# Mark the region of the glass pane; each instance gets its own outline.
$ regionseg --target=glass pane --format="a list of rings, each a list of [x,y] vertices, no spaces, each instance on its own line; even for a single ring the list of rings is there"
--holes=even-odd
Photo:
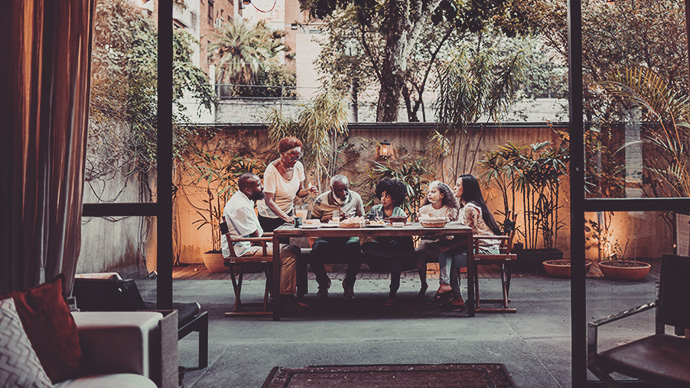
[[[672,0],[590,1],[583,10],[583,39],[585,115],[589,123],[586,138],[588,197],[619,198],[690,197],[690,155],[687,151],[690,141],[686,123],[690,112],[688,101],[688,67],[684,3]]]
[[[686,234],[684,239],[686,246],[689,235],[686,216],[684,230],[674,230],[674,219],[675,215],[661,212],[594,212],[586,214],[586,258],[593,262],[587,276],[587,320],[592,321],[654,301],[657,295],[661,264],[661,259],[664,254],[673,254],[676,241],[673,235]],[[599,351],[603,350],[654,334],[654,309],[602,326],[599,332]],[[621,278],[636,273],[637,277],[630,279]],[[673,328],[667,328],[667,333],[673,333]],[[650,268],[644,268],[645,264],[650,264]],[[594,378],[590,373],[590,380]]]
[[[155,217],[83,217],[82,222],[82,234],[81,251],[76,270],[76,274],[107,272],[118,272],[123,279],[131,278],[140,279],[157,269],[155,236],[156,226]]]

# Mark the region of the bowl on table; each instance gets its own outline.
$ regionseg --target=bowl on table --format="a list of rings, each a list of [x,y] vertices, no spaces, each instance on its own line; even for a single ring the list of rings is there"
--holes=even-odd
[[[420,218],[419,221],[421,226],[431,228],[441,228],[446,226],[448,220],[446,218],[440,217],[428,217],[424,218]]]
[[[403,225],[407,223],[407,217],[403,216],[392,216],[389,218],[389,222],[392,224],[397,223],[402,223]]]

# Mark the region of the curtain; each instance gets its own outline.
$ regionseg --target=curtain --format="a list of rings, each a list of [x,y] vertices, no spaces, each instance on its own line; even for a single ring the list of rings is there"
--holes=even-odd
[[[5,70],[0,78],[0,118],[4,121],[0,147],[0,292],[23,289],[42,283],[63,272],[66,278],[66,295],[70,292],[80,248],[82,195],[89,97],[91,34],[94,0],[1,0],[0,5],[0,63]]]

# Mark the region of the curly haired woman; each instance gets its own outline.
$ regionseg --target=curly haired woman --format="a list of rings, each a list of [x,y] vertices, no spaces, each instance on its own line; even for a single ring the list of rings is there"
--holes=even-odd
[[[411,237],[378,237],[373,241],[362,244],[362,251],[368,256],[370,261],[390,261],[391,267],[391,280],[389,297],[385,302],[385,306],[391,306],[395,303],[396,297],[400,284],[400,276],[402,268],[402,260],[406,257],[411,257],[414,248]],[[385,178],[377,183],[375,191],[377,197],[381,200],[380,204],[373,206],[367,216],[368,220],[387,220],[391,217],[407,217],[407,215],[400,207],[404,201],[407,193],[406,186],[401,181]]]

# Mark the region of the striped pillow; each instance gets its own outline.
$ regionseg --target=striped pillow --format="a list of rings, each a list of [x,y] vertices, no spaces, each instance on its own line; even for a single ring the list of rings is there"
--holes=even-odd
[[[0,300],[0,387],[12,388],[27,387],[35,388],[44,387],[53,387],[42,366],[23,328],[12,298]]]

